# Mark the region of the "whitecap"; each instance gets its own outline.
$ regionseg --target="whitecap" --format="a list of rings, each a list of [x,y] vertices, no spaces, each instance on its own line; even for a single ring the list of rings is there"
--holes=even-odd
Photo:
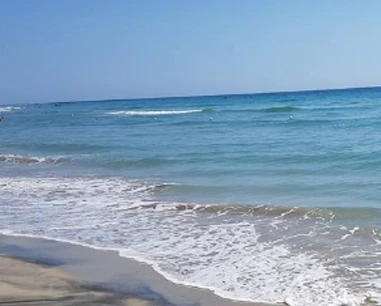
[[[3,106],[5,107],[0,107],[0,113],[3,112],[10,112],[14,110],[20,110],[21,108],[22,107],[8,106]]]
[[[53,157],[46,157],[30,156],[26,156],[11,154],[7,154],[5,155],[0,155],[0,162],[16,163],[25,164],[29,164],[48,163],[53,164],[62,162],[66,160],[66,158],[61,156]]]
[[[171,115],[179,115],[197,113],[204,111],[201,109],[193,109],[191,110],[144,110],[124,111],[117,111],[109,112],[106,114],[113,115],[117,115],[136,116],[150,116]]]

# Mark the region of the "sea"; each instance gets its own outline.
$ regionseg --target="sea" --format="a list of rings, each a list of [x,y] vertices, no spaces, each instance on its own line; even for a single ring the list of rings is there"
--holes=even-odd
[[[133,258],[150,265],[170,281],[212,290],[218,295],[236,300],[287,304],[293,306],[381,305],[381,88],[353,89],[254,94],[50,103],[15,105],[0,104],[0,171],[0,232],[4,234],[44,237],[98,248],[117,250],[121,257]]]

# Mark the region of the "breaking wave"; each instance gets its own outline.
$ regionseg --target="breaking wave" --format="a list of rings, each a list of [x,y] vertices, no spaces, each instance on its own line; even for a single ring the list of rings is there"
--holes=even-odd
[[[0,107],[0,113],[3,112],[10,112],[14,110],[20,110],[21,108],[22,107],[10,106],[6,106],[4,107]]]
[[[335,226],[329,218],[318,218],[326,213],[309,208],[275,207],[256,207],[213,205],[167,202],[155,197],[155,191],[168,186],[164,184],[150,184],[116,178],[77,177],[69,178],[20,177],[0,178],[0,199],[4,205],[0,205],[0,214],[2,218],[2,232],[6,230],[15,233],[47,237],[85,244],[100,248],[119,249],[121,256],[134,258],[151,264],[155,270],[172,281],[209,289],[222,296],[236,299],[272,303],[284,303],[291,306],[352,305],[361,305],[364,300],[376,302],[378,297],[375,293],[381,288],[377,264],[380,258],[378,243],[381,238],[379,230]],[[361,237],[359,248],[351,249],[352,244],[358,243]]]
[[[254,215],[259,216],[284,217],[321,218],[329,220],[335,216],[332,211],[315,208],[299,207],[265,206],[261,205],[253,207],[252,206],[236,205],[205,205],[193,204],[179,203],[171,205],[165,205],[158,203],[153,203],[149,204],[144,204],[138,207],[136,206],[132,208],[137,209],[147,209],[164,210],[187,211],[191,211],[199,213],[222,214]]]
[[[296,111],[300,110],[300,108],[289,106],[282,106],[278,107],[273,107],[265,108],[261,110],[262,112],[271,113],[276,113],[289,112]]]
[[[11,154],[7,154],[9,155],[0,155],[0,162],[16,163],[25,164],[34,164],[43,163],[54,164],[63,162],[69,159],[65,157],[47,157],[27,156],[17,155]]]
[[[143,110],[123,111],[117,111],[109,112],[106,114],[113,115],[117,115],[136,116],[151,116],[172,115],[179,115],[197,113],[203,112],[203,110],[201,109],[195,109],[191,110]]]

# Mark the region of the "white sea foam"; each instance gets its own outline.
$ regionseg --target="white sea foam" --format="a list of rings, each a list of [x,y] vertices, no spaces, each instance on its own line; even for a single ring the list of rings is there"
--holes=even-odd
[[[125,111],[117,111],[109,112],[106,114],[113,115],[117,115],[136,116],[151,116],[172,115],[178,115],[187,114],[198,113],[204,111],[201,109],[195,109],[191,110],[145,110]]]
[[[17,155],[13,154],[7,154],[5,155],[0,155],[0,162],[18,163],[27,164],[45,163],[49,163],[53,164],[62,162],[68,159],[66,158],[61,156],[53,157],[54,156],[48,157],[28,156]]]
[[[270,302],[286,302],[291,306],[358,305],[368,297],[376,301],[381,287],[377,275],[362,275],[356,270],[340,273],[340,258],[336,258],[334,250],[319,252],[322,247],[314,248],[315,244],[320,244],[330,237],[324,236],[320,241],[319,230],[327,231],[327,225],[310,219],[296,218],[287,215],[275,218],[263,215],[203,213],[195,209],[179,211],[173,208],[181,203],[165,203],[154,198],[154,192],[158,185],[125,180],[117,178],[34,178],[18,177],[10,178],[0,177],[0,219],[2,228],[19,234],[46,237],[93,247],[118,250],[121,256],[129,257],[144,261],[172,281],[210,289],[222,296],[239,300]],[[352,243],[358,230],[341,243]],[[337,228],[337,241],[346,230]],[[157,209],[135,209],[144,206],[154,207]],[[348,256],[343,262],[353,262]],[[372,262],[377,262],[380,257],[374,257]],[[362,286],[350,286],[359,282]]]
[[[3,106],[5,107],[0,107],[0,113],[3,112],[10,112],[14,110],[20,110],[21,108],[22,107],[10,106]]]
[[[245,301],[276,302],[286,302],[290,305],[358,305],[366,297],[357,297],[348,293],[343,287],[342,281],[326,268],[322,261],[310,254],[299,254],[291,251],[283,245],[259,242],[260,235],[255,231],[255,225],[246,223],[229,224],[223,224],[197,229],[193,227],[176,235],[170,228],[156,232],[159,236],[157,240],[166,241],[163,243],[145,244],[140,253],[129,250],[122,251],[121,256],[137,259],[152,265],[154,269],[173,282],[210,289],[221,296]],[[160,259],[169,260],[172,264],[155,259],[159,255]]]

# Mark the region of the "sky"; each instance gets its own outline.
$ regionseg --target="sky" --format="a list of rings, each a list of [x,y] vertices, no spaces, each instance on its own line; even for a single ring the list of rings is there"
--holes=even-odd
[[[317,1],[279,0],[112,0],[0,0],[0,104],[36,103],[60,101],[179,96],[286,91],[313,89],[377,86],[381,84],[381,17],[381,0],[321,0]]]

